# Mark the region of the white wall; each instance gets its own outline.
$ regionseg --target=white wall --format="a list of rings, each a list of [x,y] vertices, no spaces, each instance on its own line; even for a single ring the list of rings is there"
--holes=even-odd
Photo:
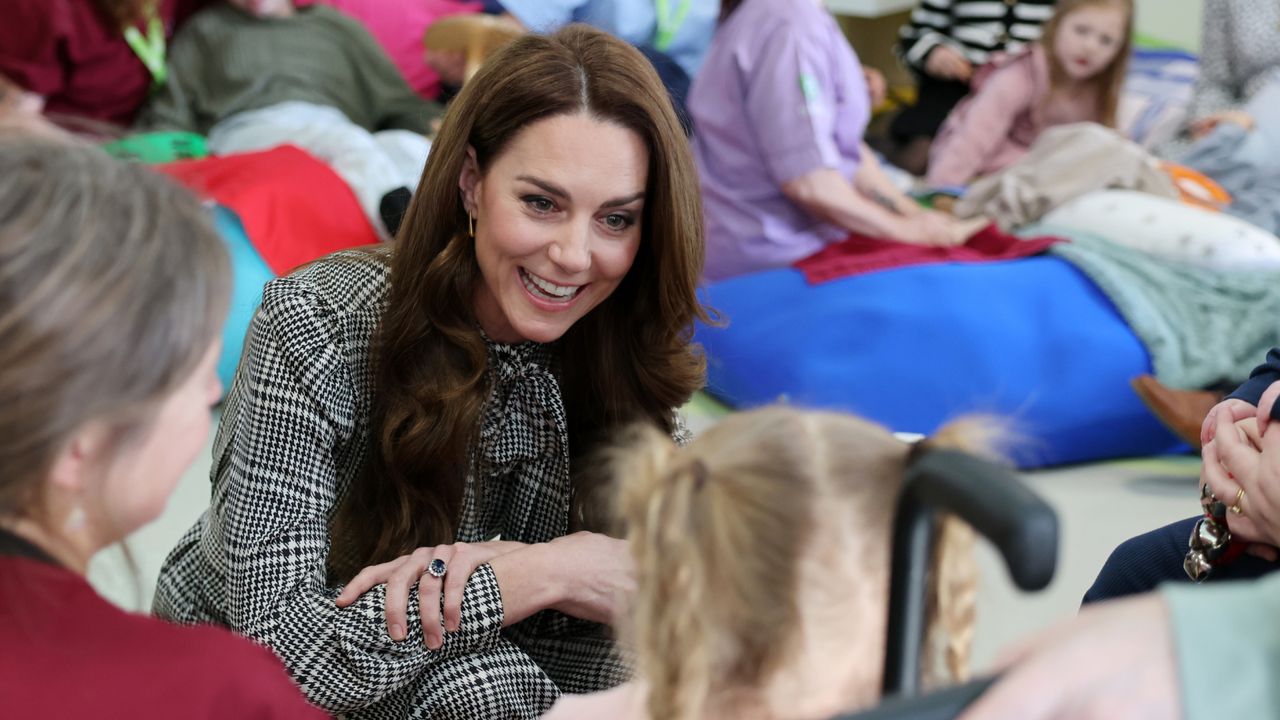
[[[1195,50],[1199,49],[1201,19],[1203,10],[1203,0],[1136,0],[1137,28],[1139,32],[1186,49]]]

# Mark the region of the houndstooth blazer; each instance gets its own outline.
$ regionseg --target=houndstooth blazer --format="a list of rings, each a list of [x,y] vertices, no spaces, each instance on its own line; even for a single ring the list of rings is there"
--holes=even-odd
[[[181,623],[214,623],[234,629],[274,649],[312,702],[331,712],[357,718],[511,719],[539,717],[562,692],[588,692],[618,684],[630,673],[602,627],[547,610],[504,630],[501,594],[490,566],[481,566],[467,582],[459,632],[446,635],[441,650],[428,651],[421,641],[392,642],[385,629],[385,588],[381,585],[344,610],[333,604],[340,588],[326,586],[326,558],[331,546],[327,524],[344,489],[359,472],[367,449],[367,418],[371,386],[368,345],[384,307],[389,277],[385,253],[343,252],[268,284],[250,329],[243,358],[227,398],[214,448],[213,494],[210,507],[168,556],[160,575],[154,609],[158,615]],[[545,542],[568,532],[570,490],[566,420],[551,347],[530,343],[514,346],[489,343],[490,395],[474,454],[484,472],[485,491],[478,500],[470,481],[457,540],[476,543],[496,536],[525,542]],[[408,609],[409,638],[421,638],[415,590]],[[680,424],[676,440],[688,439]]]

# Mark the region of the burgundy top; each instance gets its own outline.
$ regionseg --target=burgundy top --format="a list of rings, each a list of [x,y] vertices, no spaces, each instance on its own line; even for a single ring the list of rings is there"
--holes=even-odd
[[[101,598],[83,578],[57,565],[36,547],[0,529],[0,678],[0,713],[6,717],[179,718],[322,718],[326,715],[306,703],[273,653],[225,630],[209,627],[179,627],[147,616],[124,612]]]
[[[93,0],[0,0],[0,72],[24,88],[46,97],[46,112],[73,115],[128,126],[147,97],[152,84],[150,73],[125,40],[123,34]],[[158,9],[169,40],[178,24],[210,0],[159,0]],[[139,29],[145,36],[146,26],[140,23]]]

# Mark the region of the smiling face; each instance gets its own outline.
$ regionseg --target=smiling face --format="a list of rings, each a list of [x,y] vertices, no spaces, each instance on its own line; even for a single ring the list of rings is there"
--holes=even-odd
[[[522,130],[481,175],[473,155],[465,164],[459,181],[465,205],[475,218],[475,251],[482,278],[474,298],[476,318],[489,337],[501,343],[554,341],[613,292],[630,269],[639,247],[649,155],[644,141],[632,130],[579,113],[542,119]]]
[[[1121,9],[1110,5],[1086,5],[1071,12],[1063,18],[1053,40],[1053,52],[1067,76],[1076,81],[1088,80],[1106,69],[1114,59],[1122,47],[1127,24],[1127,17]]]

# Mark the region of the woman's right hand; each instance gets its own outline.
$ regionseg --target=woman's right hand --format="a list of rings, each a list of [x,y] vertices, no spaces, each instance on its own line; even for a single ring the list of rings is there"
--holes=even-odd
[[[1261,543],[1272,548],[1280,546],[1280,432],[1270,428],[1259,437],[1249,435],[1243,423],[1235,421],[1227,409],[1221,408],[1214,413],[1217,423],[1213,442],[1205,446],[1202,468],[1202,479],[1222,502],[1233,508],[1226,518],[1233,537],[1251,543]],[[1275,551],[1259,555],[1274,561],[1277,557]]]
[[[962,223],[952,216],[941,212],[929,210],[901,217],[902,229],[897,240],[913,244],[933,246],[949,246],[962,245],[968,240],[970,223]]]
[[[460,627],[462,597],[468,580],[476,569],[498,557],[526,547],[523,543],[507,541],[490,541],[478,543],[460,543],[421,548],[389,562],[364,568],[345,586],[335,602],[340,608],[349,606],[365,593],[380,584],[386,584],[386,600],[385,611],[388,634],[396,642],[407,638],[407,606],[412,586],[418,584],[419,612],[425,645],[433,651],[443,646],[443,631],[454,632]],[[443,577],[437,577],[428,572],[429,565],[437,558],[445,562],[446,569]],[[440,595],[444,596],[444,626],[442,631]]]
[[[972,78],[973,67],[969,60],[956,49],[944,44],[940,44],[930,51],[925,62],[925,71],[930,75],[940,79],[968,82]]]

